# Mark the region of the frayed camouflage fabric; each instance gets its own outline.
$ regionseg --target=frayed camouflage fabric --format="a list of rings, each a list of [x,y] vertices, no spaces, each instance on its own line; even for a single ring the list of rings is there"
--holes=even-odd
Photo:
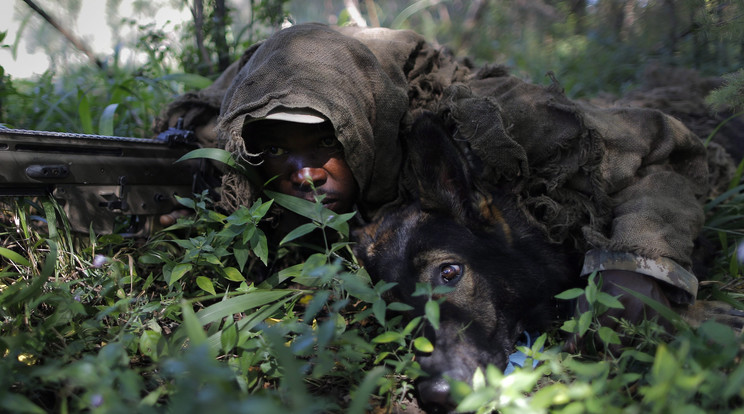
[[[278,106],[311,108],[330,119],[344,148],[346,158],[361,189],[360,212],[369,219],[383,206],[396,205],[411,186],[398,136],[406,131],[417,109],[435,110],[447,123],[475,171],[481,188],[508,188],[518,197],[524,214],[554,242],[571,242],[582,253],[591,249],[628,253],[651,260],[673,260],[683,269],[690,269],[693,242],[703,223],[702,203],[714,182],[718,183],[732,172],[724,151],[715,151],[713,175],[709,173],[709,154],[700,139],[679,121],[656,110],[631,108],[600,108],[567,99],[556,79],[548,86],[530,84],[508,74],[502,66],[489,66],[476,70],[435,47],[413,32],[384,29],[334,28],[310,23],[285,29],[246,52],[229,79],[222,79],[220,87],[230,82],[224,93],[217,132],[224,147],[239,157],[246,155],[242,127],[245,119],[260,118]],[[261,189],[243,177],[228,173],[223,182],[223,204],[228,210],[251,203]],[[686,294],[672,293],[673,297],[695,297],[691,282],[670,282]]]

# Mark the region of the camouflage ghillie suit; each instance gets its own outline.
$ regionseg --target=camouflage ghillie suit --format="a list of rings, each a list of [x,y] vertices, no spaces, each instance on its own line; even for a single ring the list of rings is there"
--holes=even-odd
[[[188,127],[202,126],[219,115],[217,130],[219,144],[243,160],[248,157],[242,132],[245,119],[261,118],[277,107],[313,109],[331,121],[361,192],[357,207],[364,218],[370,218],[383,207],[394,204],[411,185],[403,167],[405,159],[398,136],[411,124],[412,114],[420,108],[437,112],[456,133],[454,138],[468,156],[484,188],[508,187],[518,198],[524,214],[554,242],[570,241],[587,254],[583,273],[607,269],[633,270],[663,281],[670,300],[684,304],[694,300],[698,281],[690,272],[693,242],[704,221],[701,203],[709,188],[708,154],[700,139],[676,119],[654,110],[626,108],[603,109],[567,99],[557,82],[547,87],[525,83],[498,66],[474,69],[437,49],[413,32],[383,29],[339,28],[310,24],[291,27],[250,48],[211,88],[181,97],[166,110],[161,129],[182,115]],[[224,178],[222,207],[231,209],[250,204],[261,190],[242,176],[228,173]],[[202,131],[206,141],[215,137]]]

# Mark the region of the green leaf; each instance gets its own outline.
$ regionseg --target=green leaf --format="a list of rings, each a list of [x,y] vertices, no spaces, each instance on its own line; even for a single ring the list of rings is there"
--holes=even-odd
[[[597,297],[597,301],[601,304],[609,308],[624,309],[624,305],[615,297],[607,293],[603,292],[598,292]]]
[[[378,354],[373,363],[374,364],[376,365],[383,361],[387,356],[391,355],[391,352],[386,351],[379,354]]]
[[[305,309],[304,317],[303,318],[306,323],[310,323],[314,319],[317,314],[327,302],[330,296],[331,292],[322,290],[317,292],[313,295],[312,299]]]
[[[267,190],[263,190],[265,194],[276,201],[279,205],[295,213],[320,223],[324,223],[329,227],[343,234],[348,234],[348,223],[345,221],[352,217],[353,213],[348,213],[340,215],[332,211],[313,202],[303,199],[285,194]]]
[[[439,323],[440,311],[438,302],[432,300],[428,300],[425,306],[425,314],[427,319],[435,329],[439,329]]]
[[[49,242],[54,244],[59,237],[57,218],[55,211],[55,206],[59,205],[52,199],[44,199],[42,203],[46,219],[47,219],[47,225],[49,237]],[[57,248],[56,243],[54,246],[50,246],[50,248],[54,248],[55,252]]]
[[[208,278],[204,276],[198,276],[196,279],[196,283],[198,287],[207,292],[213,295],[217,295],[216,294],[212,281]]]
[[[654,363],[652,367],[651,372],[655,380],[659,382],[671,380],[677,373],[682,366],[676,359],[665,344],[660,344],[656,352]]]
[[[237,328],[239,332],[239,338],[241,333],[249,331],[273,315],[289,301],[293,299],[293,297],[286,297],[272,304],[264,306],[252,313],[237,322]],[[221,332],[218,331],[209,337],[207,341],[210,348],[218,349],[221,345]]]
[[[250,250],[244,245],[236,245],[233,249],[233,254],[235,258],[238,263],[239,269],[242,273],[248,260],[250,256]]]
[[[356,215],[356,212],[350,212],[350,213],[330,215],[325,223],[328,226],[342,234],[347,238],[349,234],[349,230],[348,221]]]
[[[398,332],[393,331],[389,331],[383,333],[372,339],[372,342],[377,343],[388,343],[398,341],[402,338],[402,334]]]
[[[251,239],[251,245],[256,256],[261,260],[264,265],[268,265],[268,256],[269,252],[267,239],[263,231],[257,228],[254,235]]]
[[[722,324],[713,320],[706,321],[698,327],[698,333],[709,342],[719,344],[723,346],[736,347],[737,345],[737,335],[732,328],[732,326]]]
[[[465,397],[473,392],[473,391],[469,384],[463,381],[456,380],[452,380],[450,383],[450,394],[453,400],[457,402],[464,400]]]
[[[403,335],[408,335],[418,326],[422,319],[422,318],[423,317],[420,316],[413,318],[406,326],[402,332]]]
[[[223,329],[221,333],[220,338],[221,345],[223,352],[230,352],[238,343],[238,331],[236,323],[232,323]]]
[[[621,343],[618,334],[609,327],[601,326],[598,330],[598,334],[601,340],[606,344],[613,344],[620,345]]]
[[[382,378],[386,371],[384,367],[378,367],[380,366],[374,368],[365,375],[364,379],[357,389],[353,392],[350,406],[346,412],[350,414],[363,414],[367,412],[367,407],[370,396],[374,391],[380,378]]]
[[[565,291],[555,296],[557,299],[566,300],[570,300],[575,299],[579,297],[584,294],[584,290],[579,288],[573,288]]]
[[[423,337],[417,337],[414,341],[414,347],[418,350],[422,352],[429,353],[433,352],[434,348],[432,344],[427,338]]]
[[[377,298],[376,292],[369,286],[369,278],[364,275],[358,274],[345,274],[342,280],[344,289],[351,295],[355,297],[370,303],[374,302]]]
[[[49,251],[46,256],[42,268],[41,274],[41,278],[48,278],[52,276],[55,272],[55,268],[58,261],[58,246],[56,242],[52,240],[47,240],[47,244],[49,245]]]
[[[224,300],[209,306],[201,310],[196,314],[198,319],[201,324],[206,324],[234,314],[245,312],[251,309],[256,308],[283,298],[298,291],[292,290],[257,290],[251,292],[230,298]]]
[[[624,287],[620,286],[622,290],[642,301],[646,305],[653,309],[662,317],[674,324],[677,329],[689,329],[689,325],[685,322],[679,314],[663,304],[642,294]]]
[[[402,312],[409,311],[414,309],[413,307],[407,304],[399,302],[393,302],[387,305],[387,306],[389,310],[398,312]]]
[[[184,197],[180,197],[176,195],[174,196],[179,203],[180,204],[184,206],[192,209],[196,209],[196,205],[194,200],[190,198]]]
[[[280,245],[283,245],[291,241],[306,235],[318,228],[318,226],[314,223],[306,223],[301,225],[293,230],[289,233],[280,241]]]
[[[576,359],[571,359],[566,362],[566,366],[580,377],[587,379],[591,379],[606,375],[609,369],[609,365],[606,361],[592,362],[582,362]]]
[[[187,263],[185,264],[179,264],[175,266],[171,272],[170,280],[168,282],[169,285],[171,285],[178,281],[181,278],[192,269],[192,265]]]
[[[264,203],[260,203],[260,199],[254,205],[251,209],[251,215],[253,219],[259,220],[266,215],[273,204],[274,200],[269,200]]]
[[[503,372],[497,368],[492,364],[488,364],[486,368],[486,376],[485,374],[487,380],[490,385],[496,385],[500,383],[504,376]],[[546,336],[543,333],[542,337]]]
[[[706,213],[712,210],[719,205],[723,203],[727,200],[733,196],[738,194],[744,191],[744,184],[741,184],[730,189],[718,196],[714,199],[705,204],[704,209]],[[744,161],[743,159],[740,165],[744,165]]]
[[[217,148],[201,148],[190,151],[175,162],[179,162],[192,159],[205,158],[220,162],[232,168],[240,168],[234,159],[231,153],[225,150]]]
[[[115,112],[119,104],[114,103],[107,106],[104,110],[99,120],[99,134],[103,135],[112,136],[114,135],[114,125]]]
[[[728,399],[741,392],[742,389],[744,389],[744,364],[739,363],[735,370],[729,375],[724,388],[722,392],[724,398]]]
[[[380,298],[373,303],[372,307],[374,316],[380,324],[381,326],[385,326],[386,306],[385,300]]]
[[[0,406],[4,412],[15,413],[42,414],[48,413],[47,411],[39,407],[26,397],[23,395],[5,391]]]
[[[415,291],[410,295],[414,297],[419,296],[431,296],[432,292],[432,286],[428,283],[423,283],[417,282],[416,284]]]
[[[160,333],[152,330],[145,330],[142,334],[139,341],[139,349],[142,354],[149,357],[154,361],[158,361],[158,343],[162,336]]]
[[[631,357],[638,361],[646,363],[650,363],[654,361],[654,357],[644,352],[639,351],[632,349],[627,350],[623,351],[622,358]]]
[[[267,190],[265,190],[266,195],[275,200],[277,204],[295,213],[312,220],[320,221],[318,216],[316,203],[307,200],[281,193]],[[335,214],[329,210],[325,209],[329,214]]]
[[[473,389],[476,391],[480,389],[482,389],[486,387],[486,379],[481,367],[477,367],[473,375],[472,379]]]
[[[396,286],[398,284],[395,282],[386,282],[382,280],[380,280],[375,284],[374,289],[377,294],[380,295]]]
[[[598,292],[598,288],[595,284],[590,282],[586,287],[585,290],[586,299],[589,304],[594,304],[596,301],[596,297]]]
[[[578,321],[578,336],[584,336],[586,332],[587,332],[591,325],[593,315],[591,311],[588,311],[581,314]]]
[[[207,342],[207,336],[199,320],[196,316],[191,306],[187,301],[183,300],[181,303],[181,308],[183,321],[182,325],[190,339],[192,345],[197,346]],[[209,349],[210,357],[212,358],[216,357],[217,350],[210,347]]]
[[[467,395],[457,407],[455,412],[474,412],[481,408],[486,404],[493,400],[497,397],[495,390],[492,388],[484,388]]]
[[[79,89],[78,92],[79,103],[78,108],[78,112],[80,119],[83,134],[94,134],[92,119],[90,109],[90,104],[87,95],[83,91]]]
[[[226,267],[222,270],[224,271],[224,275],[227,279],[232,281],[239,282],[245,281],[245,277],[243,276],[239,270],[233,267]]]
[[[0,256],[3,256],[12,261],[18,264],[23,266],[30,267],[30,262],[25,258],[16,252],[11,250],[4,247],[0,247]]]

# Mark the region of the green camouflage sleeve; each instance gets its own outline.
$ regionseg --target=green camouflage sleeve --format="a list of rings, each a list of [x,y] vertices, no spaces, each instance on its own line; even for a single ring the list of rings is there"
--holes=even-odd
[[[606,270],[624,270],[640,273],[661,281],[668,299],[677,304],[692,304],[695,300],[698,288],[698,282],[695,276],[673,260],[665,257],[660,257],[656,259],[649,259],[633,253],[593,249],[586,253],[581,275],[585,277],[594,272],[600,272]]]

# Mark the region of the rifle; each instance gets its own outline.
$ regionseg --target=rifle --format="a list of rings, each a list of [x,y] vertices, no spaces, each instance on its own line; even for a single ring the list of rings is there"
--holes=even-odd
[[[127,227],[123,233],[130,235],[144,235],[154,230],[159,216],[180,207],[175,196],[189,197],[204,190],[213,190],[218,171],[206,159],[191,159],[176,163],[183,155],[198,147],[193,132],[181,129],[180,124],[152,139],[24,130],[0,128],[0,197],[17,196],[33,197],[52,196],[62,205],[73,231],[86,232],[91,228],[98,234],[110,234],[124,223]]]

